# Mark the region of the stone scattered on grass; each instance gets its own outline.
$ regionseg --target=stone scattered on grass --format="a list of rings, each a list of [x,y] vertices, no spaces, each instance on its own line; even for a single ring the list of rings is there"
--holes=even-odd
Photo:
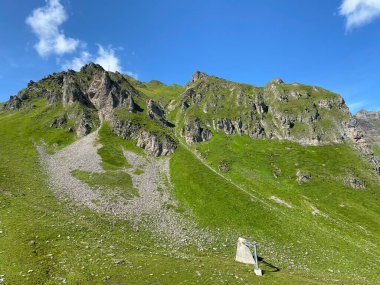
[[[313,207],[312,214],[315,215],[319,215],[320,213],[320,211],[318,209],[314,208]]]
[[[365,183],[361,180],[359,178],[353,177],[346,177],[344,180],[345,185],[352,188],[353,189],[359,189],[357,190],[365,189]]]
[[[116,264],[120,265],[121,264],[125,264],[125,260],[123,259],[117,259],[113,262]]]
[[[296,180],[298,184],[302,184],[308,182],[311,178],[311,174],[309,173],[305,173],[298,169],[296,173]]]

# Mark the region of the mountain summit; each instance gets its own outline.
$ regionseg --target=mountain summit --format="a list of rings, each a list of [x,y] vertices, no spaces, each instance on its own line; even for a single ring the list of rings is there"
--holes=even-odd
[[[253,139],[268,139],[289,140],[305,145],[320,145],[334,143],[352,142],[354,147],[371,162],[379,174],[380,166],[365,138],[366,129],[360,123],[360,112],[355,118],[350,113],[342,97],[323,88],[296,83],[287,85],[279,78],[275,78],[263,87],[257,87],[246,84],[232,82],[197,71],[193,75],[191,80],[184,89],[178,88],[178,93],[165,97],[171,104],[163,105],[154,100],[163,98],[150,97],[147,84],[152,88],[161,89],[165,86],[156,82],[142,83],[122,74],[105,71],[100,65],[91,63],[82,67],[80,72],[68,71],[50,75],[37,82],[32,82],[2,106],[3,110],[14,110],[33,107],[33,98],[45,99],[48,105],[60,104],[68,109],[63,116],[51,122],[51,127],[55,127],[58,121],[61,127],[66,126],[80,137],[88,134],[100,126],[101,122],[106,121],[111,124],[114,133],[126,139],[137,140],[137,145],[156,155],[167,155],[173,153],[177,145],[175,135],[177,131],[189,144],[211,140],[214,135],[221,132],[228,136],[233,135],[246,135]],[[177,113],[170,123],[166,117],[166,113]],[[75,105],[78,113],[70,114],[70,108]],[[142,120],[148,119],[149,124],[142,124]],[[69,116],[72,123],[66,122]]]

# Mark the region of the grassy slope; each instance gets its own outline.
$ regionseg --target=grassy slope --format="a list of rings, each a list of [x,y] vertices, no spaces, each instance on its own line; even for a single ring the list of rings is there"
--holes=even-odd
[[[265,141],[252,141],[244,137],[236,137],[232,139],[220,138],[208,143],[203,143],[198,147],[204,151],[210,149],[207,162],[214,166],[222,159],[230,161],[232,170],[224,175],[252,193],[257,199],[253,198],[211,172],[185,150],[180,150],[174,155],[172,165],[172,176],[178,199],[191,208],[202,225],[218,229],[230,236],[244,235],[260,242],[262,257],[288,273],[307,274],[311,277],[328,282],[338,279],[345,284],[360,282],[366,283],[363,277],[368,278],[368,284],[379,282],[379,266],[377,262],[380,253],[376,245],[379,239],[379,184],[363,170],[359,177],[368,177],[368,189],[360,192],[349,189],[337,182],[334,175],[356,163],[355,154],[345,146],[327,146],[323,148],[304,148],[294,144]],[[300,186],[294,182],[295,168],[306,169],[313,173],[313,177],[309,184]],[[269,161],[272,159],[282,169],[283,175],[278,179],[274,179]],[[273,203],[268,199],[272,194],[294,205],[292,209]],[[327,155],[347,155],[348,157],[339,161],[326,159]],[[312,205],[328,216],[311,214]],[[355,270],[360,255],[360,274]],[[370,168],[365,164],[363,169]],[[293,150],[285,150],[289,146]],[[334,270],[333,275],[328,270]],[[320,166],[323,162],[327,166]],[[261,203],[258,198],[266,203]]]
[[[378,157],[380,157],[380,147],[376,145],[374,145],[373,148],[374,154]]]
[[[100,284],[107,275],[109,284],[197,284],[323,284],[327,282],[342,284],[374,284],[379,282],[378,250],[375,246],[379,239],[379,186],[366,165],[346,146],[328,146],[321,148],[306,148],[286,142],[251,140],[245,137],[229,137],[217,136],[210,142],[197,145],[198,150],[216,171],[221,160],[227,161],[232,169],[222,175],[235,182],[252,195],[247,194],[202,164],[189,150],[180,146],[171,161],[171,173],[176,196],[183,205],[190,208],[200,225],[208,228],[219,238],[204,252],[192,248],[166,249],[167,245],[158,243],[154,236],[143,230],[135,231],[125,222],[58,202],[48,189],[32,141],[38,142],[42,136],[53,151],[73,141],[74,137],[65,130],[45,128],[60,109],[51,109],[38,102],[36,110],[0,114],[0,159],[6,162],[0,165],[0,273],[5,275],[7,284],[55,284],[60,276],[66,278],[69,284]],[[122,147],[137,151],[133,144],[114,137],[105,126],[100,130],[100,141],[104,146],[99,152],[103,160],[103,166],[108,172],[117,171],[129,165],[122,156]],[[252,275],[252,268],[233,261],[236,238],[242,235],[258,241],[260,245],[259,253],[269,265],[262,264],[266,274],[261,279]],[[356,191],[346,188],[340,179],[346,172],[368,181],[368,190]],[[299,185],[294,182],[296,169],[312,172],[312,180],[307,184]],[[272,194],[294,205],[291,210],[268,199]],[[311,215],[312,205],[329,216]],[[278,179],[273,178],[274,165],[283,171]],[[116,259],[125,259],[125,264],[115,265]],[[281,268],[278,272],[271,265]],[[361,269],[356,270],[357,261]]]
[[[184,90],[184,87],[176,84],[168,85],[166,85],[157,81],[151,81],[149,82],[143,83],[142,85],[138,86],[135,85],[137,89],[150,97],[155,101],[159,103],[162,107],[166,107],[169,103],[172,100],[176,100],[179,96]]]
[[[242,265],[237,266],[233,259],[233,245],[229,245],[227,256],[222,252],[199,252],[192,249],[182,248],[167,251],[167,245],[157,242],[156,238],[142,229],[135,231],[124,221],[85,210],[57,200],[48,189],[45,176],[39,164],[38,156],[32,141],[37,141],[41,138],[60,149],[73,139],[59,140],[67,134],[65,130],[47,130],[46,124],[35,119],[44,113],[47,122],[55,116],[54,111],[40,105],[35,110],[0,114],[0,155],[2,162],[0,169],[0,274],[5,276],[5,284],[59,284],[66,280],[67,284],[190,284],[197,282],[204,284],[244,284],[253,280],[258,280],[258,284],[274,283],[283,284],[289,276],[280,272],[270,279],[270,274],[259,280],[253,276],[251,267]],[[107,140],[111,140],[110,145],[118,149],[126,143],[121,141],[117,142],[114,137],[103,137],[101,143],[105,144]],[[102,158],[108,158],[108,164],[114,164],[110,152],[104,152]],[[292,279],[299,284],[305,284],[302,276]],[[119,259],[126,260],[121,264],[114,264]]]
[[[273,131],[284,136],[284,132],[289,132],[294,139],[312,138],[314,134],[323,134],[324,140],[334,139],[340,122],[348,119],[349,115],[338,109],[336,107],[332,110],[319,109],[320,120],[316,120],[313,124],[315,129],[307,122],[306,118],[315,112],[313,105],[318,105],[319,100],[328,100],[339,101],[339,95],[318,87],[314,89],[312,86],[302,85],[295,86],[291,84],[276,84],[273,89],[267,90],[268,87],[260,88],[247,84],[231,82],[223,79],[212,77],[207,78],[193,83],[189,85],[197,90],[197,94],[201,94],[205,97],[198,103],[192,103],[189,108],[184,111],[185,115],[178,121],[178,125],[182,128],[184,117],[194,117],[199,118],[204,122],[212,122],[214,119],[227,118],[234,120],[239,116],[243,123],[251,123],[259,118],[260,114],[254,114],[250,121],[248,119],[252,114],[252,102],[255,102],[259,94],[265,99],[265,103],[270,106],[269,111],[261,120],[267,132]],[[287,129],[282,126],[279,119],[276,115],[286,116],[287,114],[295,119],[298,117],[303,118],[305,122],[294,121],[294,127]],[[309,94],[309,96],[295,97],[288,95],[288,102],[281,102],[274,93],[282,93],[291,91],[297,91],[303,94]],[[243,94],[242,98],[238,99],[239,94]],[[207,106],[207,112],[205,112],[205,106]],[[305,112],[306,108],[310,113]],[[237,101],[241,101],[238,105]]]

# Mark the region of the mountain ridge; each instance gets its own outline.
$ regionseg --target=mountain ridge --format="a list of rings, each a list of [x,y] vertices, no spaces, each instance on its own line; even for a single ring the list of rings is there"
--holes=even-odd
[[[217,132],[223,132],[227,135],[247,135],[253,139],[274,139],[294,141],[303,145],[318,145],[349,142],[372,164],[376,172],[380,175],[380,165],[366,139],[366,129],[360,124],[360,120],[351,114],[343,98],[337,94],[315,86],[310,86],[298,83],[286,84],[279,78],[275,78],[262,87],[233,82],[198,71],[193,74],[192,78],[183,88],[179,86],[170,96],[165,97],[165,90],[179,85],[165,85],[158,81],[140,82],[128,76],[106,71],[99,64],[89,63],[76,72],[71,70],[50,75],[37,82],[32,81],[15,96],[11,96],[9,101],[2,106],[2,110],[17,110],[28,105],[29,99],[44,97],[49,104],[53,105],[61,102],[64,108],[77,104],[80,110],[70,130],[75,130],[78,137],[87,135],[104,121],[109,121],[115,133],[125,139],[137,140],[138,146],[157,156],[172,154],[177,146],[174,129],[178,129],[188,144],[211,140]],[[164,103],[157,102],[143,91],[149,86],[154,89],[164,88],[161,98],[165,98]],[[50,126],[65,125],[68,117],[75,118],[75,114],[66,115],[53,121]],[[177,113],[169,119],[176,122],[176,126],[166,118],[169,113]],[[149,117],[149,124],[142,123],[142,117]]]

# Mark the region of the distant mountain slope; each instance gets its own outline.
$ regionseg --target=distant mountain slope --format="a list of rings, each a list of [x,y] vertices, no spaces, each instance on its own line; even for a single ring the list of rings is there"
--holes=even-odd
[[[366,137],[368,141],[373,147],[376,154],[376,155],[380,157],[380,111],[372,111],[360,110],[355,116],[355,117],[358,121],[359,126],[365,131]]]

